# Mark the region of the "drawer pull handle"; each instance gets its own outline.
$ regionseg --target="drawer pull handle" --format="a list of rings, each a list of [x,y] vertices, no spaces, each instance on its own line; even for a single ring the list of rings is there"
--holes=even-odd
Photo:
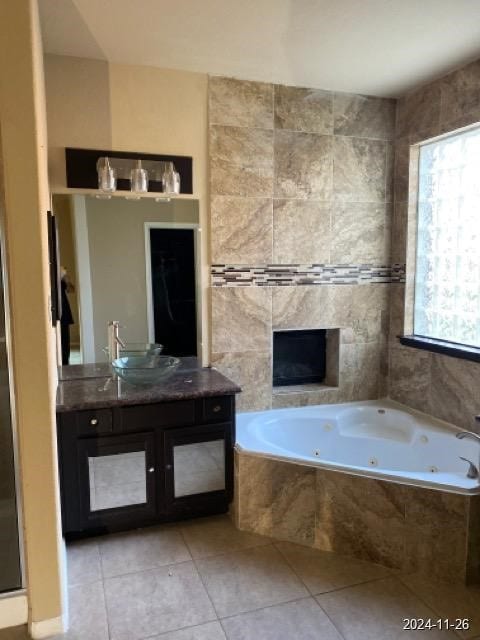
[[[220,412],[221,410],[221,405],[215,405],[213,408],[213,412],[216,413]]]
[[[154,467],[150,467],[148,470],[149,473],[153,473],[155,470],[155,468]]]
[[[98,424],[98,420],[97,418],[93,418],[90,420],[90,424],[93,426],[97,425]]]

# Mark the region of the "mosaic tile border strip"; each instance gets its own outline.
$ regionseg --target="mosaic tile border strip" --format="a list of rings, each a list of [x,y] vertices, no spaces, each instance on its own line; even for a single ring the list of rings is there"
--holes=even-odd
[[[330,264],[310,264],[306,265],[292,264],[272,264],[255,266],[215,264],[211,266],[211,283],[214,287],[237,286],[279,286],[356,284],[361,285],[383,283],[400,283],[405,282],[405,264],[394,264],[389,266]]]

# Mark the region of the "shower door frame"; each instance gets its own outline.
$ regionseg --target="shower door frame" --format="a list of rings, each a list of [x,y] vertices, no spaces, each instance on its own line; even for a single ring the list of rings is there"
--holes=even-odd
[[[155,330],[153,304],[150,232],[153,229],[180,230],[192,230],[194,243],[194,266],[195,288],[196,326],[197,358],[201,360],[202,356],[202,309],[201,286],[201,229],[200,224],[196,223],[164,222],[144,222],[145,236],[145,251],[146,285],[147,317],[148,337],[148,342],[155,343]]]

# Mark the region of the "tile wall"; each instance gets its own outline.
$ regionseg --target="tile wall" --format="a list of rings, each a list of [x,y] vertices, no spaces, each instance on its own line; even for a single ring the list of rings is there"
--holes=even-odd
[[[390,282],[399,282],[403,275],[401,262],[392,268],[391,239],[393,188],[393,146],[396,102],[391,100],[217,77],[209,78],[209,127],[212,289],[212,364],[237,381],[244,388],[238,402],[239,410],[374,398],[387,393],[387,346]],[[309,387],[272,392],[271,382],[273,329],[341,328],[339,387]]]
[[[415,181],[414,169],[409,170],[409,145],[440,134],[480,121],[480,59],[409,94],[398,101],[395,148],[395,173],[394,180],[395,204],[391,237],[396,239],[392,246],[392,261],[400,263],[407,261],[407,288],[412,279],[412,269],[408,266],[413,264],[411,251],[414,247],[414,224],[407,225],[408,204],[414,204],[415,192],[410,188]],[[480,364],[402,346],[398,342],[397,337],[403,330],[405,314],[408,325],[411,314],[410,295],[405,301],[405,285],[397,285],[391,288],[390,329],[389,335],[390,369],[389,396],[396,400],[467,429],[480,431],[480,427],[473,422],[473,416],[480,413],[480,395],[479,390]],[[407,255],[407,236],[409,240],[409,255]]]

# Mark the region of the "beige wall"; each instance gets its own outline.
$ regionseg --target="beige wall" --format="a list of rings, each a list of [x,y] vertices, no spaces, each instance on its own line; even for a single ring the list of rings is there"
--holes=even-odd
[[[314,264],[390,265],[390,230],[393,192],[391,186],[395,113],[395,101],[354,95],[213,77],[209,84],[209,117],[212,263],[247,266],[256,271],[269,264],[300,265],[304,271]],[[262,286],[244,285],[238,286],[215,286],[212,291],[212,362],[243,387],[237,403],[241,410],[369,399],[386,394],[386,369],[389,284],[341,284]],[[276,330],[340,328],[338,385],[272,389],[272,332]]]
[[[45,59],[48,125],[49,129],[49,167],[52,192],[65,190],[64,148],[68,146],[193,156],[193,193],[199,202],[199,217],[203,232],[201,237],[202,255],[202,298],[207,301],[209,278],[208,259],[207,176],[207,76],[203,74],[102,62],[78,58],[47,55]],[[202,310],[203,340],[203,355],[205,364],[209,355],[208,305],[204,304]]]
[[[60,631],[61,601],[61,582],[59,564],[60,536],[55,427],[55,388],[54,335],[50,326],[46,212],[49,207],[43,79],[43,60],[36,3],[32,0],[0,3],[0,105],[4,175],[8,282],[12,330],[14,387],[20,458],[29,613],[33,634],[39,637],[42,632],[41,620],[52,619],[52,631]]]
[[[86,203],[92,290],[94,335],[95,341],[95,361],[105,361],[106,357],[102,350],[107,344],[107,323],[114,318],[122,323],[121,337],[128,342],[148,342],[145,241],[145,222],[183,223],[198,224],[198,203],[190,200],[174,200],[169,203],[156,203],[152,200],[128,201],[122,198],[115,198],[111,200],[100,200],[87,197]]]
[[[413,308],[413,289],[415,246],[415,227],[414,220],[416,204],[415,179],[415,164],[409,165],[409,146],[426,139],[480,121],[480,60],[460,69],[403,97],[398,104],[396,131],[395,168],[395,208],[392,229],[392,252],[394,262],[407,263],[407,286],[396,285],[392,290],[390,329],[390,396],[412,407],[471,430],[479,429],[472,417],[480,412],[478,381],[480,373],[480,364],[452,357],[420,350],[400,345],[396,337],[406,331],[411,333]]]

